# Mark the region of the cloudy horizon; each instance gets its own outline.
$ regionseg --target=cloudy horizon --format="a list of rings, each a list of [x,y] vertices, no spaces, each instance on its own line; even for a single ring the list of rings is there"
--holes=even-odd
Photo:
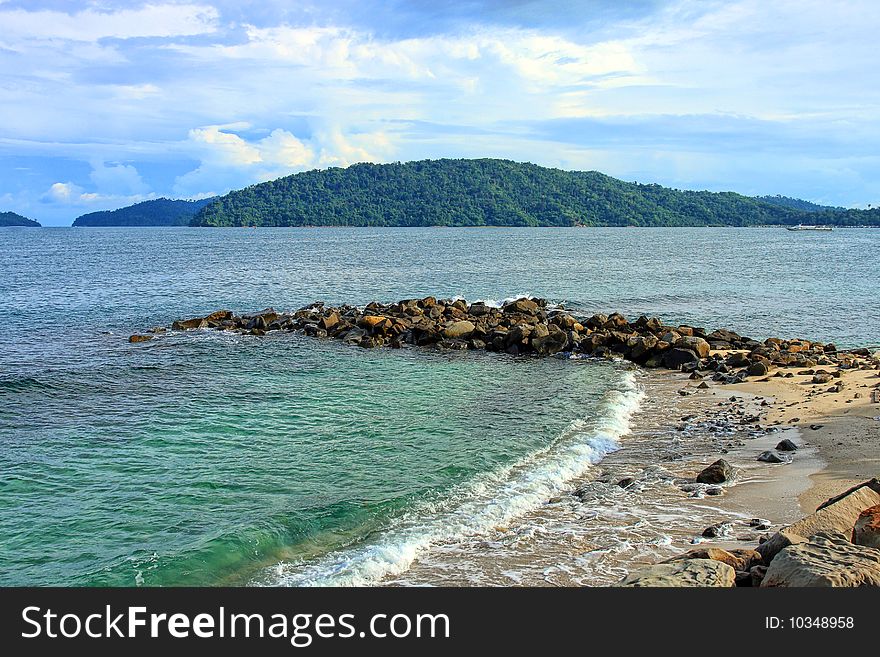
[[[82,2],[0,0],[0,72],[4,121],[0,133],[0,211],[11,210],[50,225],[69,225],[76,216],[159,197],[202,198],[308,169],[444,157],[499,157],[573,170],[598,170],[614,177],[688,189],[730,190],[750,195],[781,194],[830,205],[861,207],[878,203],[880,148],[875,36],[880,5],[866,0],[835,3],[743,0],[726,1],[550,2],[536,0],[449,2],[350,0],[299,3],[210,1]]]

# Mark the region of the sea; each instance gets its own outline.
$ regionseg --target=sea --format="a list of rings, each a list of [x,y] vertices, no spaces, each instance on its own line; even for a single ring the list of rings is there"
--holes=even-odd
[[[622,363],[561,357],[541,359],[487,353],[368,349],[284,332],[258,337],[207,331],[169,332],[145,344],[128,344],[130,334],[220,309],[292,311],[313,302],[362,304],[431,295],[496,303],[521,296],[542,297],[573,312],[660,316],[667,323],[732,329],[749,337],[804,337],[851,347],[880,343],[880,229],[839,229],[829,233],[792,233],[779,228],[370,229],[0,228],[0,585],[146,586],[215,585],[506,585],[523,583],[524,553],[515,549],[519,536],[548,531],[539,511],[616,453],[651,468],[658,442],[631,426],[646,404],[644,373]],[[580,501],[576,524],[622,514],[616,492]],[[599,523],[594,530],[608,550],[632,540],[632,523]],[[662,542],[662,527],[676,516],[675,504],[664,505],[658,521],[642,539]],[[480,568],[490,548],[504,543],[508,562]],[[585,560],[580,571],[562,583],[600,583]],[[665,410],[654,408],[656,436]]]

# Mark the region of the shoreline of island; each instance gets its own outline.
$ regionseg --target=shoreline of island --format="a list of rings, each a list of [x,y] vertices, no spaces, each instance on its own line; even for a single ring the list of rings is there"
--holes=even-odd
[[[632,321],[618,313],[580,317],[540,299],[522,297],[497,304],[428,297],[387,304],[330,307],[318,302],[289,314],[269,309],[240,316],[224,309],[202,317],[174,321],[170,331],[210,329],[260,336],[277,331],[297,332],[317,338],[332,338],[364,348],[416,348],[495,351],[517,356],[562,356],[630,361],[650,373],[649,390],[666,389],[663,393],[693,407],[692,424],[722,406],[733,414],[725,421],[748,435],[748,439],[714,444],[721,458],[712,463],[694,462],[694,481],[676,479],[676,484],[699,500],[711,495],[719,508],[730,507],[740,514],[773,519],[765,529],[795,525],[822,502],[880,474],[880,402],[880,353],[867,348],[840,350],[833,344],[796,339],[769,338],[761,342],[721,328],[713,331],[686,325],[672,326],[644,316]],[[775,546],[786,532],[755,534],[763,527],[759,522],[744,539],[706,535],[708,547],[699,547],[670,563],[644,567],[649,572],[664,572],[659,585],[760,585],[770,560],[761,554],[763,542]],[[157,326],[149,332],[131,335],[130,342],[149,342],[169,329]],[[653,575],[638,575],[638,570],[621,582],[630,585],[651,585]],[[719,471],[704,481],[704,469]],[[693,531],[711,534],[712,527]]]

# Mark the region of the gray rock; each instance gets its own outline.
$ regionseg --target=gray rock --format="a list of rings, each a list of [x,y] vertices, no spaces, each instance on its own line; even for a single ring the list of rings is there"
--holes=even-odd
[[[772,536],[771,538],[757,546],[756,551],[761,554],[765,564],[770,563],[778,553],[790,546],[806,542],[808,539],[793,532],[787,529],[783,529]]]
[[[790,546],[780,552],[771,562],[761,583],[761,587],[847,587],[880,586],[880,550],[850,543],[844,535],[834,532],[821,532],[805,543]]]
[[[789,452],[790,451],[796,451],[798,448],[794,442],[789,439],[784,439],[777,444],[775,448],[776,450]]]
[[[784,456],[779,454],[773,450],[768,450],[761,453],[757,458],[758,461],[777,464],[782,463],[790,463],[790,457]]]

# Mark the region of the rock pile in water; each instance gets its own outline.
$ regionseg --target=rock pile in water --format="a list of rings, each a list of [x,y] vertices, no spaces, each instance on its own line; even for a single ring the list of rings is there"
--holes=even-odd
[[[761,342],[724,329],[711,331],[687,325],[668,326],[659,319],[642,316],[632,321],[619,313],[577,316],[542,299],[518,298],[498,307],[481,302],[468,303],[462,299],[444,300],[430,297],[409,299],[390,304],[370,303],[364,307],[348,306],[331,307],[319,302],[290,313],[280,313],[271,308],[252,314],[237,315],[224,309],[205,316],[173,322],[171,330],[216,329],[262,336],[271,331],[298,331],[314,337],[336,339],[365,348],[414,346],[450,350],[485,350],[515,355],[528,354],[547,356],[564,352],[601,357],[626,359],[647,368],[657,367],[703,373],[722,383],[738,383],[749,377],[762,377],[779,367],[813,370],[814,377],[832,379],[833,375],[820,367],[859,368],[880,368],[880,359],[866,349],[843,352],[830,343],[770,338]],[[132,335],[131,342],[148,341],[152,334]]]

